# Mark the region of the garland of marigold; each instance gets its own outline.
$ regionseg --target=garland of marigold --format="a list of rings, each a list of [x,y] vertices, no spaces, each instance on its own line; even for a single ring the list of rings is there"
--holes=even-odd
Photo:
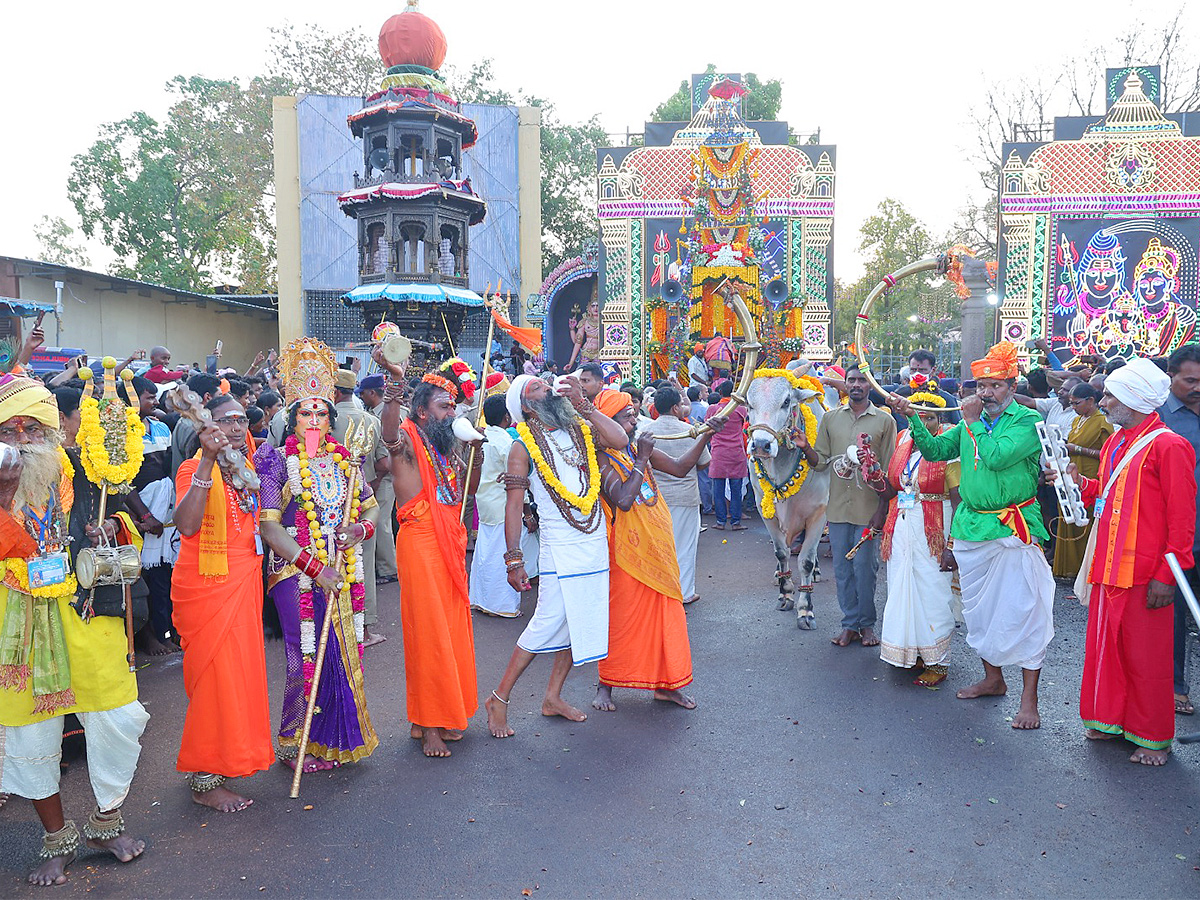
[[[73,573],[68,573],[63,583],[30,589],[28,578],[27,560],[19,557],[3,559],[4,568],[3,580],[9,587],[36,598],[56,598],[64,596],[73,596],[78,590],[77,578]],[[72,484],[75,472],[74,467],[64,449],[60,446],[57,451],[62,468],[62,479],[67,484]]]
[[[313,478],[305,446],[297,437],[291,436],[284,442],[285,457],[296,460],[296,466],[289,465],[289,481],[298,480],[299,484],[292,485],[297,506],[295,522],[297,543],[302,549],[314,552],[323,565],[338,567],[338,556],[341,556],[351,604],[352,617],[360,663],[363,658],[365,595],[363,559],[360,550],[350,547],[340,553],[324,537],[312,492]],[[300,646],[306,698],[310,693],[316,670],[315,658],[317,646],[313,583],[310,577],[301,573],[299,579]],[[325,447],[345,478],[350,479],[351,456],[344,446],[327,437]],[[361,516],[361,480],[355,486],[350,505],[350,514],[346,524],[355,525]],[[326,595],[326,603],[336,602]]]
[[[527,423],[521,422],[516,425],[518,433],[523,440],[530,457],[549,489],[586,517],[590,515],[598,499],[600,491],[600,477],[599,466],[589,424],[585,422],[580,423],[588,463],[587,492],[582,496],[570,491],[556,475],[536,444]]]
[[[754,458],[755,475],[762,493],[761,510],[764,518],[769,519],[775,517],[775,508],[777,500],[789,498],[799,492],[811,470],[803,454],[798,454],[796,465],[786,481],[777,484],[769,478],[761,461]],[[755,369],[754,378],[782,377],[794,388],[817,391],[817,398],[823,408],[827,409],[824,399],[824,388],[816,377],[797,374],[791,370],[774,368]],[[799,405],[804,433],[811,443],[819,429],[816,417],[806,402]]]
[[[116,444],[117,436],[113,435],[114,450],[123,451],[111,455],[109,448],[109,433],[102,422],[100,401],[93,397],[84,397],[80,403],[80,427],[77,438],[81,459],[86,475],[92,483],[100,485],[106,482],[111,489],[125,492],[143,464],[143,438],[145,430],[137,408],[122,404],[125,425],[123,442]],[[113,462],[113,456],[124,457],[124,462]],[[113,399],[105,403],[119,403]]]

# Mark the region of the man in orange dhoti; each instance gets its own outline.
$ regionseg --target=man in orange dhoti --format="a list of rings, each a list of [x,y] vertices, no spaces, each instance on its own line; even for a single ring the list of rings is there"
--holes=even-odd
[[[374,359],[389,375],[381,418],[383,443],[388,448],[397,504],[396,551],[401,590],[401,608],[406,681],[407,711],[412,737],[421,739],[426,757],[449,757],[446,741],[458,740],[478,706],[473,636],[465,564],[467,533],[460,519],[464,463],[457,451],[453,428],[455,385],[438,375],[427,375],[412,394],[409,417],[400,423],[401,397],[404,385],[404,367],[388,363],[376,349]],[[467,489],[472,492],[478,484],[481,466],[475,466]]]
[[[604,449],[600,453],[602,493],[608,513],[610,566],[609,587],[609,653],[599,664],[599,685],[593,708],[613,712],[612,687],[653,690],[655,699],[674,702],[687,709],[696,708],[694,700],[679,690],[692,681],[692,666],[670,512],[656,485],[649,466],[682,478],[696,465],[711,436],[711,431],[678,460],[655,448],[653,434],[644,434],[624,451]],[[632,438],[637,422],[629,393],[603,390],[595,401],[597,409],[614,420]]]
[[[178,500],[174,520],[182,538],[172,577],[173,621],[182,642],[185,686],[189,701],[176,769],[188,773],[194,802],[226,813],[244,810],[252,801],[224,787],[225,779],[245,777],[269,768],[274,761],[261,615],[263,603],[262,552],[256,494],[248,497],[249,510],[241,508],[238,495],[223,483],[221,471],[213,464],[226,445],[247,453],[248,423],[241,404],[231,395],[222,395],[207,404],[215,423],[200,432],[201,451],[180,465],[176,477]]]

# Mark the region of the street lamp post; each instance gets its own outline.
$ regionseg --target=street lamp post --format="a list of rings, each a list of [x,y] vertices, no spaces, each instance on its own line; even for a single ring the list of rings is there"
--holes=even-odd
[[[986,263],[976,258],[964,257],[962,261],[962,274],[964,283],[971,292],[971,296],[962,305],[962,328],[960,374],[963,379],[970,378],[970,361],[982,358],[987,349],[986,316],[990,307],[988,294],[991,289],[988,278]]]

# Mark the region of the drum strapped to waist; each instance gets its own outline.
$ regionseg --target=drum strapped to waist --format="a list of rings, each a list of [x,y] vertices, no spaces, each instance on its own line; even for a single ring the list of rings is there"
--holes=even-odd
[[[141,571],[141,554],[134,545],[104,545],[80,550],[75,563],[77,582],[84,589],[92,589],[99,586],[132,584],[139,578]]]

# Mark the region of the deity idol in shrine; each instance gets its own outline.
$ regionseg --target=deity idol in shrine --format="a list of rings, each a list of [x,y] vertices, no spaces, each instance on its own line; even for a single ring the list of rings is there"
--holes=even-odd
[[[589,362],[598,362],[600,355],[600,306],[598,300],[593,296],[584,315],[573,328],[572,335],[574,346],[565,371],[570,371],[574,365]]]
[[[1133,272],[1133,289],[1141,308],[1145,324],[1147,338],[1144,353],[1150,356],[1167,356],[1180,346],[1193,338],[1196,322],[1196,311],[1177,302],[1179,257],[1175,249],[1163,246],[1158,237],[1153,237]]]
[[[287,421],[284,447],[263,446],[254,459],[261,480],[262,530],[271,550],[267,568],[269,593],[278,610],[286,645],[287,672],[279,734],[279,758],[295,767],[307,699],[316,680],[317,702],[303,765],[306,772],[327,769],[368,757],[379,743],[367,713],[363,683],[364,567],[359,545],[374,533],[378,509],[370,488],[361,476],[360,461],[331,437],[336,414],[332,397],[337,366],[332,351],[320,342],[306,338],[291,342],[281,357]],[[320,673],[314,664],[328,605],[333,604],[328,644]]]

